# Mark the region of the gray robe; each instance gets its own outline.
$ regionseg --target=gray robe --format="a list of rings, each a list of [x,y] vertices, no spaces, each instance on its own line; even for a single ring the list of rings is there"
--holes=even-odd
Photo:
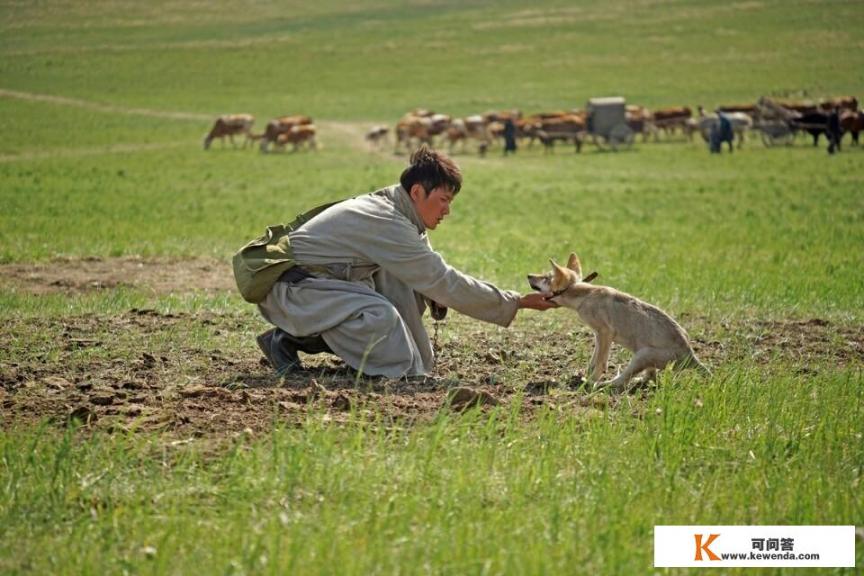
[[[427,374],[434,367],[434,353],[421,318],[428,299],[482,321],[508,326],[517,312],[520,293],[506,291],[462,273],[448,265],[430,246],[423,224],[410,198],[401,186],[397,185],[334,205],[290,234],[291,244],[297,263],[316,267],[316,276],[295,283],[277,282],[259,308],[263,316],[272,324],[296,336],[321,335],[331,349],[352,367],[367,374],[394,378]],[[318,273],[320,266],[326,267],[328,274]]]

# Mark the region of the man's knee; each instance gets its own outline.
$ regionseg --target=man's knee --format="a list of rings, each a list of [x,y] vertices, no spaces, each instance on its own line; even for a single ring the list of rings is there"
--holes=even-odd
[[[383,304],[364,308],[360,315],[363,324],[368,326],[376,333],[383,335],[389,334],[395,328],[402,324],[402,319],[395,307],[391,304]]]

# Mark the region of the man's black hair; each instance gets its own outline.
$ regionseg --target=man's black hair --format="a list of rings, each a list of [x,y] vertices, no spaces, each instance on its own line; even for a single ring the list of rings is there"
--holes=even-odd
[[[409,193],[413,185],[418,183],[422,185],[427,195],[434,189],[442,185],[448,188],[455,195],[460,191],[462,183],[462,174],[458,166],[448,157],[429,148],[424,144],[412,154],[409,165],[400,176],[400,182],[405,191]]]

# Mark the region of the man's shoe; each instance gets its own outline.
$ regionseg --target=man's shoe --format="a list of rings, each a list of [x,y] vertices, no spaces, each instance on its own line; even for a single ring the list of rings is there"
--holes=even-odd
[[[287,336],[287,333],[277,328],[273,328],[263,333],[256,337],[256,341],[264,356],[275,370],[280,377],[303,369],[296,349],[283,335]]]

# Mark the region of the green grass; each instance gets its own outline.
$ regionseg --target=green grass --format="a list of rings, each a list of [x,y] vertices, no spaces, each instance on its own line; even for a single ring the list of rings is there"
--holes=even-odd
[[[359,417],[352,424],[334,429],[313,414],[301,429],[277,429],[263,438],[238,437],[213,453],[194,447],[154,443],[136,436],[97,437],[86,443],[38,432],[5,434],[0,441],[3,465],[0,551],[8,569],[17,567],[39,573],[75,574],[99,571],[141,573],[329,573],[356,574],[408,572],[464,573],[643,573],[652,561],[652,527],[656,524],[845,524],[859,522],[864,509],[860,495],[862,386],[852,374],[835,374],[814,379],[778,378],[768,386],[758,385],[746,371],[728,371],[705,387],[691,381],[668,382],[635,418],[628,408],[563,416],[550,410],[528,421],[512,410],[441,416],[430,426],[406,429]]]
[[[860,93],[864,82],[864,20],[855,2],[491,2],[351,4],[336,0],[312,3],[3,3],[0,7],[0,89],[17,93],[0,99],[0,263],[46,262],[58,257],[197,256],[225,258],[268,225],[322,202],[363,193],[396,181],[407,158],[365,151],[362,130],[420,105],[458,115],[517,105],[527,113],[581,106],[592,96],[619,94],[647,106],[747,103],[765,94],[813,97]],[[275,426],[271,434],[174,444],[167,435],[87,433],[2,426],[0,433],[0,573],[273,573],[591,573],[630,574],[650,571],[654,524],[864,524],[861,356],[843,366],[775,358],[764,365],[744,356],[704,380],[669,377],[651,398],[599,411],[564,406],[528,416],[514,407],[460,415],[442,414],[434,423],[411,426],[357,414],[349,425],[333,426],[315,415],[297,429]],[[431,239],[451,264],[507,288],[527,291],[524,276],[575,250],[601,280],[681,315],[704,316],[715,329],[727,320],[825,318],[842,327],[860,326],[864,307],[864,175],[860,148],[833,157],[800,141],[792,148],[766,149],[753,138],[741,153],[711,157],[701,143],[639,143],[628,153],[524,150],[514,157],[457,155],[466,180],[450,217]],[[259,320],[238,295],[154,295],[127,288],[90,294],[37,296],[13,289],[0,292],[0,320],[56,320],[86,314],[114,315],[136,307],[248,315],[251,331]],[[200,146],[212,116],[228,112],[254,113],[259,131],[269,116],[308,113],[321,123],[323,149],[316,154],[270,154]],[[56,338],[0,330],[13,346],[0,352],[0,365],[56,354]],[[249,354],[251,347],[203,329],[191,335],[201,349],[221,348],[228,357]],[[548,342],[531,342],[532,354],[541,355],[572,332],[575,320],[560,314]],[[507,368],[506,384],[517,388],[534,378],[528,361]],[[470,334],[457,323],[446,338],[473,352]],[[150,336],[153,347],[183,339],[174,332]]]

